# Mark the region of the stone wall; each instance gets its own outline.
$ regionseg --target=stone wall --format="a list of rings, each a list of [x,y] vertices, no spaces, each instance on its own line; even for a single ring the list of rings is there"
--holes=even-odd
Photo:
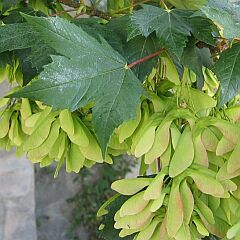
[[[71,226],[72,210],[72,205],[66,201],[71,198],[80,191],[81,184],[79,184],[79,181],[74,181],[77,175],[73,173],[72,174],[66,173],[64,168],[60,170],[59,176],[55,179],[53,178],[55,167],[50,167],[43,169],[41,169],[36,165],[35,178],[36,205],[37,232],[38,240],[69,240],[69,231]],[[88,235],[86,230],[79,225],[78,232],[78,240],[89,240]]]
[[[34,187],[34,177],[32,164],[24,158],[16,159],[13,153],[8,153],[1,151],[0,154],[0,240],[36,240],[35,210]]]
[[[36,240],[35,207],[34,180],[34,170],[32,165],[25,157],[18,159],[16,158],[13,152],[8,153],[4,151],[0,151],[0,240]],[[0,98],[7,91],[8,87],[2,84],[0,87]]]

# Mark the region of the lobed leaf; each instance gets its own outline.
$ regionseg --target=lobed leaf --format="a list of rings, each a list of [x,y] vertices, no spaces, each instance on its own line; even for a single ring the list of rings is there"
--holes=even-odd
[[[240,74],[240,43],[236,44],[235,44],[230,48],[222,53],[214,68],[216,74],[218,78],[221,83],[221,96],[220,100],[219,105],[222,106],[238,94],[240,90],[240,80],[239,82]],[[240,32],[240,27],[239,29],[239,34]]]
[[[24,97],[39,100],[58,109],[68,109],[73,111],[94,100],[93,118],[94,126],[102,148],[104,153],[105,152],[109,139],[115,128],[124,122],[135,117],[136,109],[140,102],[140,97],[145,93],[139,81],[130,69],[126,68],[127,62],[123,57],[112,49],[110,45],[102,39],[101,43],[87,34],[80,28],[60,18],[53,18],[49,19],[36,17],[24,16],[27,20],[41,36],[46,43],[58,53],[64,56],[52,56],[53,62],[44,68],[46,69],[40,75],[39,80],[35,81],[30,85],[11,96],[14,97]]]
[[[175,9],[168,11],[161,8],[148,5],[143,5],[143,9],[137,11],[132,15],[131,20],[131,29],[129,35],[130,39],[138,35],[142,34],[143,36],[148,37],[151,33],[155,31],[158,38],[162,46],[175,55],[179,58],[181,57],[187,41],[187,37],[190,36],[190,26],[185,23],[182,17],[181,11]]]

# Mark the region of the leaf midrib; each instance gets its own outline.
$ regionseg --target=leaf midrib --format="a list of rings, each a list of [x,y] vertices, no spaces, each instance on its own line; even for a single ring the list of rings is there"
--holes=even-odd
[[[227,86],[227,90],[229,93],[230,85],[232,78],[233,72],[236,66],[236,62],[238,58],[240,53],[240,49],[239,49],[235,57],[234,62],[232,66],[231,72],[229,76],[229,80],[226,82],[228,83]]]
[[[110,73],[111,73],[118,70],[123,69],[125,68],[123,67],[118,67],[120,68],[113,69],[109,71],[104,72],[98,75],[92,76],[88,78],[83,78],[81,79],[82,81],[92,79],[97,77],[100,76]],[[60,86],[72,83],[77,82],[76,80],[71,80],[71,81],[60,83],[54,86],[48,87],[47,89],[50,89],[56,88]],[[42,88],[44,89],[40,89],[33,91],[30,92],[32,93],[42,91],[47,90],[45,89],[47,88]],[[41,80],[41,75],[40,78]]]
[[[107,115],[107,118],[106,119],[108,120],[109,118],[110,113],[112,109],[112,107],[115,103],[117,98],[119,95],[120,91],[122,88],[124,80],[126,76],[126,74],[128,70],[127,69],[124,73],[123,78],[121,80],[121,86],[119,88],[118,93],[117,93],[115,98],[114,99],[114,100],[111,105],[111,109],[110,107]],[[107,121],[105,121],[104,128],[105,130],[106,128],[106,124],[107,126],[108,121]],[[104,131],[104,140],[106,136],[106,131]]]

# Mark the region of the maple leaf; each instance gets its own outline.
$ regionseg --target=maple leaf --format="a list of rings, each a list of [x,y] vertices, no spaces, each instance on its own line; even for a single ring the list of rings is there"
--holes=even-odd
[[[190,69],[196,74],[197,78],[197,87],[198,89],[202,89],[204,85],[204,77],[202,69],[203,65],[205,67],[212,68],[213,64],[214,64],[210,50],[207,48],[199,48],[196,46],[195,39],[191,38],[188,43],[186,48],[184,50],[183,56],[181,61],[183,65]]]
[[[222,106],[238,94],[240,90],[240,80],[239,82],[240,76],[240,44],[233,44],[232,48],[228,49],[222,53],[221,54],[219,59],[215,65],[214,70],[218,78],[221,83],[221,94],[220,101],[219,105]]]
[[[224,37],[228,38],[232,39],[230,38],[240,37],[240,14],[239,16],[240,7],[227,0],[220,0],[222,1],[214,0],[209,0],[207,5],[202,7],[201,10],[208,18],[217,23],[223,28],[224,33]]]
[[[132,15],[131,20],[131,24],[129,36],[129,40],[136,36],[141,34],[147,38],[151,33],[155,31],[158,38],[163,47],[165,48],[173,54],[174,54],[180,59],[182,55],[183,51],[186,46],[186,42],[188,41],[188,38],[191,34],[191,27],[187,24],[185,22],[182,16],[182,11],[177,9],[169,10],[165,10],[161,8],[149,5],[143,5],[143,9],[137,11]]]
[[[45,18],[33,17],[25,15],[26,19],[40,35],[47,45],[53,48],[60,56],[52,56],[52,63],[46,66],[40,75],[38,80],[32,82],[30,85],[11,95],[13,97],[23,97],[38,100],[52,106],[56,109],[69,109],[73,111],[85,105],[90,102],[94,101],[95,105],[93,109],[93,121],[94,127],[103,151],[105,151],[111,135],[116,127],[126,121],[135,117],[137,107],[140,102],[140,98],[145,92],[139,80],[127,66],[127,61],[108,44],[105,40],[101,38],[101,42],[90,36],[80,28],[60,18]]]
[[[17,23],[15,24],[9,24],[1,26],[0,27],[0,52],[16,50],[17,49],[23,49],[28,48],[34,45],[36,38],[33,29],[26,23]]]
[[[51,62],[50,54],[54,54],[55,53],[52,48],[49,47],[41,41],[32,27],[27,23],[16,23],[12,24],[7,24],[0,27],[0,53],[8,51],[15,51],[15,55],[18,57],[23,75],[24,81],[24,86],[38,74],[41,71],[43,66]]]

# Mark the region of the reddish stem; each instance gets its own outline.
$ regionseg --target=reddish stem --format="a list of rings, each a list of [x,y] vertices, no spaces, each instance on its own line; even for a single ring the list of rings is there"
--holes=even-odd
[[[155,57],[159,55],[165,51],[165,49],[161,49],[161,50],[155,53],[140,59],[134,62],[129,64],[128,67],[129,68],[131,69],[132,68],[137,65],[146,61]]]

